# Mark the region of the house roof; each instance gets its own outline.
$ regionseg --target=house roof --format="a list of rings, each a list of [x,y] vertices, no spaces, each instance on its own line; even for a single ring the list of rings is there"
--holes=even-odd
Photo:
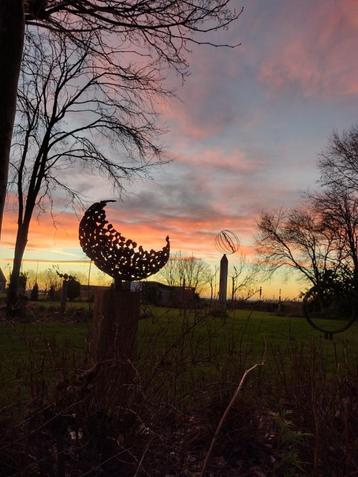
[[[168,285],[160,282],[147,280],[146,281],[136,282],[133,283],[139,283],[144,287],[155,287],[164,288],[170,290],[183,290],[183,288],[182,286],[178,286]],[[185,287],[185,290],[194,290],[194,288],[192,287]]]

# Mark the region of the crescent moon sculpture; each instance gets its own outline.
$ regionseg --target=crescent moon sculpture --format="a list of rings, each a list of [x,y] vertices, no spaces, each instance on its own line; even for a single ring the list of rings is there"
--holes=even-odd
[[[79,238],[82,249],[86,254],[95,264],[99,269],[114,278],[116,285],[122,281],[130,281],[143,279],[157,272],[165,265],[169,257],[170,247],[169,236],[166,237],[166,245],[159,251],[152,250],[146,251],[140,245],[137,249],[137,243],[124,237],[121,233],[115,230],[112,224],[107,222],[104,207],[110,202],[116,202],[113,200],[108,200],[95,203],[87,209],[79,225]]]

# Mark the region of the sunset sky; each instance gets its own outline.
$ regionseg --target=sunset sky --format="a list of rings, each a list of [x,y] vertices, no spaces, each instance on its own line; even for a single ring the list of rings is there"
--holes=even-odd
[[[120,201],[107,208],[107,216],[123,235],[134,239],[146,248],[162,248],[166,234],[170,236],[172,249],[216,263],[221,258],[214,245],[214,237],[221,229],[231,229],[240,237],[242,253],[252,257],[257,218],[261,211],[288,207],[297,203],[304,190],[315,188],[318,175],[316,164],[318,154],[324,149],[332,132],[345,130],[358,121],[358,0],[233,0],[232,5],[244,11],[238,23],[228,31],[213,35],[213,40],[242,44],[237,49],[193,47],[190,60],[191,74],[182,88],[177,82],[177,98],[157,104],[161,126],[167,130],[160,140],[172,162],[151,171],[151,178],[127,184],[125,193]],[[56,227],[47,213],[34,218],[26,254],[25,268],[36,268],[38,259],[41,267],[49,267],[42,260],[58,261],[61,270],[88,270],[88,260],[78,244],[78,226],[80,218],[70,209],[65,209],[63,199],[54,204]],[[82,193],[88,207],[92,202],[116,197],[107,181],[79,170],[67,171],[69,181]],[[0,265],[6,273],[8,259],[12,257],[16,228],[14,198],[9,195],[0,253]],[[293,277],[281,276],[274,281],[263,286],[267,297],[273,296],[281,286],[283,296],[295,297],[302,286]],[[86,264],[71,263],[84,260]]]

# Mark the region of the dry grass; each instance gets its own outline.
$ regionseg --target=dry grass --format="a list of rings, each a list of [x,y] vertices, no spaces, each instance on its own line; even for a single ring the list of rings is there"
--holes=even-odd
[[[68,339],[50,339],[48,334],[17,332],[13,347],[23,356],[10,371],[5,387],[14,393],[0,412],[0,476],[101,476],[199,476],[214,437],[204,475],[221,476],[352,476],[358,474],[358,368],[355,351],[346,343],[327,343],[319,339],[293,340],[292,326],[288,340],[268,340],[265,365],[248,376],[234,400],[232,398],[247,369],[256,363],[258,354],[263,348],[262,331],[266,325],[248,315],[238,323],[213,320],[203,310],[193,314],[154,316],[143,321],[137,357],[132,364],[134,380],[130,384],[130,398],[126,406],[116,409],[107,398],[106,407],[93,405],[92,392],[96,372],[87,372],[85,343],[78,347],[78,342],[86,337],[85,326],[75,324],[71,335],[79,334],[72,342]],[[27,348],[19,346],[24,338]],[[256,329],[255,340],[250,334]],[[221,421],[219,432],[215,433]]]

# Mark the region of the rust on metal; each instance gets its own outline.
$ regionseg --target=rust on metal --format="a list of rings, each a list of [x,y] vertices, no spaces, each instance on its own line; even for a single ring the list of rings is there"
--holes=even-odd
[[[112,224],[107,222],[104,208],[108,202],[115,202],[108,200],[95,203],[88,208],[80,222],[79,231],[79,238],[82,249],[100,270],[114,278],[115,282],[140,280],[148,277],[157,272],[165,265],[169,257],[170,247],[169,236],[166,237],[166,245],[159,251],[152,250],[146,251],[134,241],[125,238],[120,232],[116,231]]]

